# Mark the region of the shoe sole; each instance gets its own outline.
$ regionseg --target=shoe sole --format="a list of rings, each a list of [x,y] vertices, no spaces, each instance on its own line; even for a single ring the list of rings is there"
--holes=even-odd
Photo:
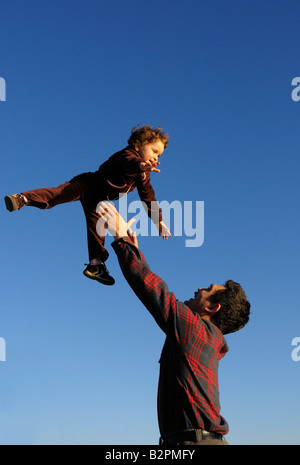
[[[9,212],[15,211],[17,208],[16,209],[16,205],[13,201],[10,196],[6,196],[4,199],[5,201],[6,207]]]
[[[84,276],[85,276],[90,279],[95,280],[102,284],[107,285],[113,285],[115,284],[115,280],[112,278],[111,277],[112,281],[101,280],[101,278],[98,278],[93,275],[88,273],[88,272],[83,271]]]

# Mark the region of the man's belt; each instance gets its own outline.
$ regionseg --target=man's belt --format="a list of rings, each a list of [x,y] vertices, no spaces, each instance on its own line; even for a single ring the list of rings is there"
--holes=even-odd
[[[170,444],[176,444],[184,442],[194,442],[196,443],[202,440],[211,439],[223,440],[222,434],[214,432],[207,431],[203,429],[190,429],[186,430],[183,430],[166,434],[165,436],[160,438],[159,445]]]

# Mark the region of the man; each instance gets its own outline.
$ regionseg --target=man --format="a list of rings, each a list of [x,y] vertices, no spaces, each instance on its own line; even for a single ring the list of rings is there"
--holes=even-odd
[[[223,335],[241,329],[249,321],[250,305],[241,286],[233,281],[228,281],[223,285],[212,285],[207,289],[199,288],[193,297],[183,303],[177,300],[160,277],[152,272],[138,246],[136,238],[130,231],[130,225],[134,219],[126,223],[112,204],[103,203],[99,209],[101,219],[115,239],[112,245],[117,255],[121,269],[125,278],[133,290],[155,319],[157,323],[167,336],[161,355],[158,394],[158,416],[161,438],[160,443],[166,445],[170,444],[191,445],[227,445],[224,435],[228,432],[228,424],[220,414],[218,382],[218,361],[229,351]]]

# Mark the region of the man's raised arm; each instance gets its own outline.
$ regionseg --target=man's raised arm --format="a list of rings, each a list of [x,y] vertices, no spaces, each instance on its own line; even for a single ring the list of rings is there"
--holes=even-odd
[[[112,204],[104,204],[99,210],[102,218],[111,234],[116,238],[112,245],[118,258],[119,263],[124,276],[130,286],[141,301],[152,315],[160,327],[166,334],[174,336],[184,342],[189,335],[196,317],[183,303],[177,301],[174,294],[170,292],[166,283],[156,274],[151,271],[146,261],[144,256],[137,246],[137,242],[134,243],[134,237],[129,237],[127,231],[132,220],[126,223]]]

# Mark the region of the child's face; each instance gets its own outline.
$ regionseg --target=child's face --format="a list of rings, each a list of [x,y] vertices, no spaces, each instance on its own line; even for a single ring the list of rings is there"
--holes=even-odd
[[[135,149],[139,154],[141,158],[145,161],[151,160],[155,160],[157,162],[159,157],[161,156],[164,150],[164,144],[159,140],[146,144],[142,146],[138,142],[135,146]]]

